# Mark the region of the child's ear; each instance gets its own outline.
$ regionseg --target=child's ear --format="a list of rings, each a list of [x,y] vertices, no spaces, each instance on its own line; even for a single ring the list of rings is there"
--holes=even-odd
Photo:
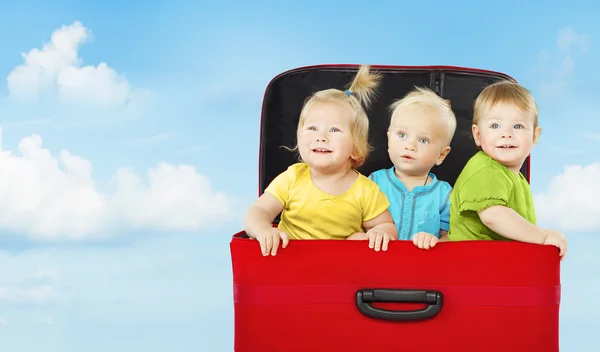
[[[536,127],[534,131],[533,142],[534,145],[538,142],[539,138],[541,135],[542,130],[541,127]]]
[[[472,131],[473,137],[477,146],[480,147],[481,145],[480,136],[480,132],[478,127],[477,124],[473,124],[472,127]]]
[[[390,133],[389,128],[386,133],[387,137],[387,146],[388,146],[387,150],[389,153],[390,143]]]
[[[447,146],[443,148],[436,162],[436,165],[440,166],[445,159],[449,152],[450,152],[451,148],[450,146]]]

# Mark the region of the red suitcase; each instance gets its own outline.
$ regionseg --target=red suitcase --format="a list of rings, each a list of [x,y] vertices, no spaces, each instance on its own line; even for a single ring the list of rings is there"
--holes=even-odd
[[[232,259],[235,321],[234,351],[513,351],[559,351],[560,261],[556,247],[511,242],[472,241],[440,244],[428,251],[420,250],[408,241],[391,242],[388,252],[374,252],[363,241],[292,241],[274,257],[262,257],[258,243],[241,232],[232,237],[230,245]],[[405,67],[373,66],[384,75],[379,98],[368,111],[371,124],[371,143],[376,148],[360,171],[366,175],[375,170],[392,165],[388,159],[385,133],[389,119],[388,105],[416,86],[428,86],[450,101],[459,121],[451,152],[442,166],[433,170],[439,178],[453,183],[468,159],[476,150],[471,135],[472,104],[479,92],[487,85],[499,79],[513,79],[501,73],[453,67]],[[357,69],[354,65],[300,67],[277,76],[267,87],[262,111],[259,174],[259,193],[263,192],[271,180],[297,159],[280,145],[293,146],[299,112],[306,97],[314,91],[332,87],[342,88],[351,80]],[[529,162],[525,162],[522,172],[529,180]]]

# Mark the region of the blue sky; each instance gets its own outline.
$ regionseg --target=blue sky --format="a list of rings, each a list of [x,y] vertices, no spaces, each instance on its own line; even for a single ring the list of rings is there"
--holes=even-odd
[[[4,351],[98,351],[232,351],[233,324],[229,239],[241,228],[243,211],[257,196],[257,164],[260,108],[264,89],[272,77],[293,67],[325,63],[359,63],[405,65],[458,65],[506,72],[531,89],[538,99],[543,135],[532,156],[532,184],[541,225],[563,229],[570,241],[569,254],[562,267],[561,347],[569,351],[597,351],[600,318],[588,309],[600,293],[600,258],[592,251],[599,246],[600,178],[600,102],[595,84],[600,78],[600,25],[596,18],[600,5],[591,1],[503,1],[483,6],[461,1],[416,3],[350,1],[325,3],[306,1],[296,5],[260,1],[211,3],[134,1],[127,2],[25,1],[0,6],[0,128],[0,268],[0,339]],[[210,287],[213,300],[202,299]],[[62,33],[52,45],[54,31]]]

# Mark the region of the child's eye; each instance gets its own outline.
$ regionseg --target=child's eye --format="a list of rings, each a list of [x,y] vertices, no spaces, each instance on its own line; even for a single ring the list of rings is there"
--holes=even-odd
[[[525,127],[521,124],[518,124],[513,127],[516,129],[521,129]]]
[[[500,127],[499,126],[497,123],[495,123],[490,126],[492,129],[496,129]]]
[[[342,131],[338,128],[334,127],[330,129],[330,132],[338,132]]]
[[[318,129],[314,126],[309,126],[308,125],[307,130],[311,131],[315,131]]]
[[[400,138],[405,138],[406,136],[406,134],[404,133],[401,132],[397,133],[397,136]]]
[[[421,138],[420,140],[419,138],[419,143],[425,144],[429,143],[429,140],[425,139],[426,138]]]

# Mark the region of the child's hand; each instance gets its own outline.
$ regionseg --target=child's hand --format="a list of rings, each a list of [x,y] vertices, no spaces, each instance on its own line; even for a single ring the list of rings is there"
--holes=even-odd
[[[559,248],[560,252],[561,260],[563,260],[566,254],[567,250],[567,243],[566,239],[562,233],[558,231],[554,230],[546,230],[547,236],[543,244],[546,245],[553,245]]]
[[[289,238],[287,234],[277,228],[270,228],[257,234],[256,238],[259,242],[263,256],[268,256],[270,251],[272,257],[276,255],[281,240],[282,243],[282,248],[286,248],[289,242]]]
[[[435,236],[429,233],[425,232],[419,232],[413,236],[413,242],[416,247],[423,249],[429,249],[434,247],[439,241],[439,239]]]
[[[381,250],[387,251],[388,247],[389,240],[395,240],[396,238],[390,234],[386,229],[376,227],[369,230],[366,234],[366,236],[369,240],[369,248],[374,248],[376,252]]]

